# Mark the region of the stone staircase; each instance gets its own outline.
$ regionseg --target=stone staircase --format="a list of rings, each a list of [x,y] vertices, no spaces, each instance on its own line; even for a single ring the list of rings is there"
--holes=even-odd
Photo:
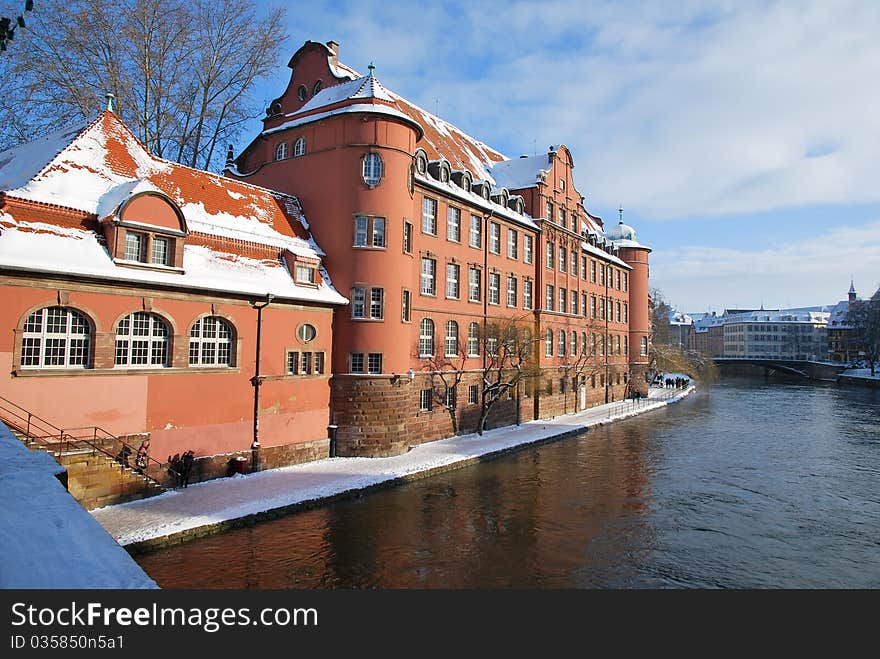
[[[27,448],[48,452],[66,470],[66,481],[62,479],[71,495],[85,508],[89,510],[109,505],[150,497],[166,491],[165,483],[170,485],[171,480],[164,466],[151,459],[144,470],[134,469],[136,449],[121,439],[97,428],[79,429],[79,435],[57,428],[0,396],[0,419]],[[89,430],[88,437],[81,436],[85,430]]]

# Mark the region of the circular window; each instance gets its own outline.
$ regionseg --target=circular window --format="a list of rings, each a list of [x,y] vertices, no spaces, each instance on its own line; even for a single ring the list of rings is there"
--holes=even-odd
[[[303,324],[298,327],[297,332],[297,337],[301,342],[306,343],[311,342],[315,338],[317,334],[317,330],[313,325],[309,324]]]
[[[297,94],[300,101],[305,101],[308,94],[308,91],[305,85],[300,85],[297,90]]]

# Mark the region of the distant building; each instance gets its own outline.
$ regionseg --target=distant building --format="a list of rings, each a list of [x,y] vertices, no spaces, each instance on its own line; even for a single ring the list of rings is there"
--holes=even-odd
[[[851,304],[857,300],[857,293],[852,282],[846,300],[840,301],[831,309],[827,327],[828,352],[830,360],[839,363],[850,363],[859,359],[864,356],[864,348],[860,338],[858,328],[846,323],[846,317]]]
[[[670,339],[672,344],[677,346],[684,350],[696,350],[695,341],[694,320],[690,315],[674,310],[669,314],[670,334]]]

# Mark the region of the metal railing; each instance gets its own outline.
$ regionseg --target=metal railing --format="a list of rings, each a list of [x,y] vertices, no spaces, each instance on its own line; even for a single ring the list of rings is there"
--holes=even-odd
[[[163,464],[147,455],[140,454],[134,447],[117,436],[97,426],[88,426],[62,429],[6,398],[0,396],[0,419],[24,437],[26,443],[33,443],[56,457],[60,454],[83,450],[105,455],[122,468],[131,468],[156,485],[162,487],[175,486],[180,480],[180,474],[172,468]],[[143,463],[137,464],[140,459]]]

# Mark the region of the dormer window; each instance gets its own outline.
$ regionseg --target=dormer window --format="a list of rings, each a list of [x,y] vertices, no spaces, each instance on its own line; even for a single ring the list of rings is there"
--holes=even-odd
[[[121,205],[114,214],[104,220],[105,237],[115,263],[125,266],[170,268],[182,273],[183,242],[187,234],[185,222],[179,209],[171,199],[156,190],[134,195]]]
[[[416,171],[421,175],[426,175],[428,168],[428,161],[425,152],[420,149],[416,153],[415,159],[416,165]]]
[[[321,90],[323,86],[322,80],[318,79],[314,84],[313,91],[313,96],[318,94]]]
[[[300,101],[305,101],[308,95],[308,91],[305,85],[300,85],[297,90],[297,95]]]
[[[313,266],[302,264],[297,264],[295,268],[295,275],[296,283],[311,285],[315,285],[316,281],[316,268]]]
[[[444,167],[441,166],[440,171],[440,181],[443,182],[447,182],[449,179],[449,174],[448,170]]]
[[[293,157],[299,157],[305,155],[306,151],[306,141],[304,137],[300,137],[295,141],[293,149]]]
[[[366,184],[371,187],[377,186],[381,181],[383,173],[383,165],[381,157],[376,153],[369,153],[364,157],[363,164],[363,178]]]
[[[276,161],[283,160],[287,158],[288,150],[288,146],[286,142],[281,142],[275,146],[274,158]]]

